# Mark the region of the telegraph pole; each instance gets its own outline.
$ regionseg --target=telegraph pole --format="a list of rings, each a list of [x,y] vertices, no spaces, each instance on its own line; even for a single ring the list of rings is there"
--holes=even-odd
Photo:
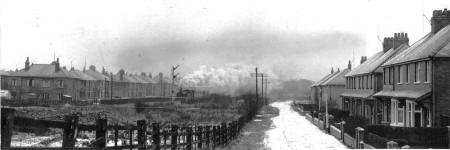
[[[171,73],[172,77],[171,92],[171,94],[172,104],[174,101],[174,91],[173,87],[174,89],[174,84],[175,80],[179,74],[180,73],[177,73],[175,74],[176,69],[180,66],[179,65],[173,66],[172,67]]]
[[[268,86],[267,88],[268,84],[270,84],[270,82],[268,82],[268,79],[264,79],[265,89],[265,101],[264,101],[267,106],[267,93],[268,89],[267,91]]]
[[[255,89],[256,93],[256,98],[257,104],[259,102],[258,93],[258,69],[256,66],[255,71],[255,75],[256,83],[255,81],[256,85],[256,91]]]

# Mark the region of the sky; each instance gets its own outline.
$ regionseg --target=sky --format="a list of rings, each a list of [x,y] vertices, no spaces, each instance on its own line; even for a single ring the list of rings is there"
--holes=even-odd
[[[230,66],[243,66],[247,68],[259,67],[261,71],[267,72],[281,79],[295,79],[302,78],[317,80],[329,73],[331,67],[342,69],[347,66],[348,60],[359,62],[361,55],[369,56],[381,50],[380,40],[387,36],[393,36],[394,32],[408,32],[411,44],[430,31],[430,24],[424,16],[431,18],[432,10],[449,8],[450,0],[319,0],[176,0],[50,0],[2,0],[0,7],[0,69],[8,69],[23,68],[26,57],[30,57],[31,63],[49,63],[58,57],[62,65],[82,69],[85,64],[94,65],[98,68],[105,67],[108,71],[115,72],[122,68],[131,73],[150,72],[155,75],[160,72],[168,74],[172,65],[180,64],[180,72],[182,76],[194,76],[202,70],[210,70],[216,68],[230,68]]]

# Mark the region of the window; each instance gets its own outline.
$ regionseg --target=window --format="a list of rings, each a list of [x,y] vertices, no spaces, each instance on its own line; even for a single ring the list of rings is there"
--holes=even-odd
[[[34,85],[34,80],[32,79],[28,79],[27,78],[26,83],[28,87],[33,87]]]
[[[409,65],[405,65],[406,68],[405,77],[406,75],[405,79],[405,83],[409,83]]]
[[[389,85],[392,85],[393,81],[392,83],[393,71],[393,67],[390,67],[389,70]]]
[[[417,61],[414,65],[414,82],[420,82],[419,79],[419,67],[420,67]]]
[[[431,73],[430,69],[431,71],[430,66],[430,61],[425,61],[425,67],[424,72],[425,70],[425,76],[424,74],[425,78],[425,82],[429,82],[430,80],[429,81],[430,77],[430,71]]]
[[[11,81],[11,85],[14,86],[18,86],[17,79],[12,79]]]
[[[387,80],[387,75],[386,68],[383,68],[383,81],[385,85],[387,84],[386,80],[387,82],[386,78]]]
[[[62,93],[58,93],[58,99],[61,100],[63,99],[63,94]]]
[[[49,93],[40,93],[39,96],[40,99],[49,99]]]
[[[63,88],[64,85],[62,80],[58,80],[57,83],[57,87],[59,88]]]
[[[360,79],[361,77],[361,89],[365,89],[365,76],[361,76]]]
[[[42,88],[43,87],[50,87],[50,80],[43,80]]]
[[[401,80],[402,82],[401,77],[401,66],[397,66],[397,83],[401,84],[402,83]]]

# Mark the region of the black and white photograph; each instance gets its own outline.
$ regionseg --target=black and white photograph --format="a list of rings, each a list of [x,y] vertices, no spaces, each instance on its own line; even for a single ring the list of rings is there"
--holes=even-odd
[[[202,150],[274,150],[371,149],[450,149],[450,0],[0,0],[0,63],[1,149],[27,149],[31,150],[58,149]]]

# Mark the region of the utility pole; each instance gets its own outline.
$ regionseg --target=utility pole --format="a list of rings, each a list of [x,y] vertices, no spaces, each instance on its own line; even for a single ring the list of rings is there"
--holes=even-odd
[[[263,78],[261,80],[261,94],[263,102],[264,100],[264,78],[265,74],[261,73],[258,73],[258,69],[256,66],[255,71],[255,73],[251,73],[251,76],[254,77],[255,77],[255,81],[256,87],[255,91],[256,93],[257,102],[259,102],[258,86],[258,77],[259,77]]]
[[[267,106],[267,97],[268,89],[267,91],[268,87],[267,87],[269,83],[270,85],[270,82],[268,82],[268,79],[264,79],[265,89],[265,94],[264,98],[265,96],[265,101],[264,101]]]
[[[110,96],[111,102],[113,99],[113,76],[114,75],[110,74]]]
[[[174,101],[174,84],[175,80],[179,74],[180,73],[177,73],[175,74],[176,69],[181,65],[175,65],[177,66],[172,66],[172,69],[171,73],[172,77],[171,92],[171,97],[173,103]]]

